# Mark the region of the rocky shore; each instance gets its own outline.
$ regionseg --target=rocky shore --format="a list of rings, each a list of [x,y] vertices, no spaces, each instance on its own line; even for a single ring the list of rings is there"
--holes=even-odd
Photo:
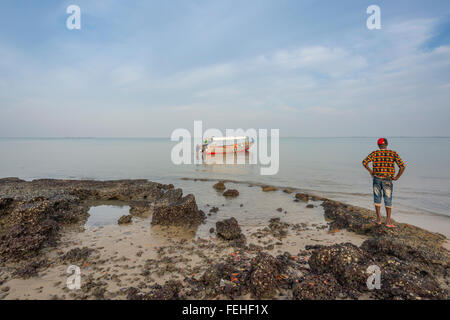
[[[259,192],[265,192],[269,198],[272,193],[283,192],[293,200],[311,208],[322,206],[327,225],[308,225],[300,220],[296,223],[288,223],[279,217],[270,219],[265,225],[243,230],[239,223],[239,215],[218,221],[212,229],[210,238],[198,238],[194,236],[197,228],[209,218],[198,206],[194,194],[183,196],[183,191],[173,186],[140,180],[96,181],[54,180],[47,179],[28,182],[15,178],[0,179],[0,298],[51,299],[356,299],[449,299],[449,251],[443,246],[447,237],[408,224],[396,223],[397,228],[391,229],[373,222],[374,215],[372,211],[286,188],[261,185]],[[117,225],[89,231],[83,230],[92,202],[103,202],[120,201],[130,206],[130,215],[121,216]],[[80,266],[83,276],[80,290],[69,290],[66,284],[67,274],[66,270],[69,265]],[[214,182],[210,189],[216,192],[233,191],[223,195],[231,201],[239,201],[239,191],[228,187],[226,181]],[[381,283],[379,289],[370,290],[367,285],[370,270],[375,265],[381,272]],[[283,214],[282,204],[276,204],[278,214]],[[151,227],[155,234],[149,241],[148,232]],[[219,208],[214,207],[210,213],[220,214]],[[289,245],[300,239],[302,244]],[[316,241],[312,235],[322,237]]]

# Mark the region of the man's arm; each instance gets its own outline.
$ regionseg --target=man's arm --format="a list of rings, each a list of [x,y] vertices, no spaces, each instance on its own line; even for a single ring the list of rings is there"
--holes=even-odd
[[[399,167],[399,171],[395,177],[392,179],[395,181],[397,181],[401,176],[405,170],[406,165],[405,164],[398,154],[396,152],[395,157],[395,161],[398,167]]]
[[[367,169],[372,177],[374,175],[372,170],[369,166],[369,164],[372,160],[372,154],[371,154],[369,155],[364,159],[362,163],[365,168]]]
[[[364,165],[364,166],[369,172],[372,177],[374,175],[372,169],[369,169],[371,168],[367,165]]]
[[[397,181],[401,176],[405,170],[405,167],[401,167],[400,166],[399,171],[395,177],[391,179],[393,179],[395,181]]]

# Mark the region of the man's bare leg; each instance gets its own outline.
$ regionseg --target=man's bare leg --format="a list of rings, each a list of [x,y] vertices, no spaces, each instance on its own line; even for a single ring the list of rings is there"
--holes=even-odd
[[[377,216],[377,223],[381,223],[382,220],[381,215],[381,206],[375,206],[375,208]]]
[[[386,212],[387,216],[386,221],[386,225],[391,225],[391,214],[392,208],[388,207],[386,207]]]

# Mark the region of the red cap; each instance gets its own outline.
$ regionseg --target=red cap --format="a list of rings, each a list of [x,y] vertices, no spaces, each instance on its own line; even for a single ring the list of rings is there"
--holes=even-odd
[[[384,138],[380,138],[379,140],[378,138],[378,145],[382,145],[385,144],[385,139]]]

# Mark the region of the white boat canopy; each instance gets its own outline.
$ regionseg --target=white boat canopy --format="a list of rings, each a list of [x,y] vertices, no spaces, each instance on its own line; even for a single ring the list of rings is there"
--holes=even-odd
[[[212,137],[211,140],[215,141],[219,141],[236,140],[242,140],[249,139],[249,137],[245,136],[242,136],[238,137]]]

